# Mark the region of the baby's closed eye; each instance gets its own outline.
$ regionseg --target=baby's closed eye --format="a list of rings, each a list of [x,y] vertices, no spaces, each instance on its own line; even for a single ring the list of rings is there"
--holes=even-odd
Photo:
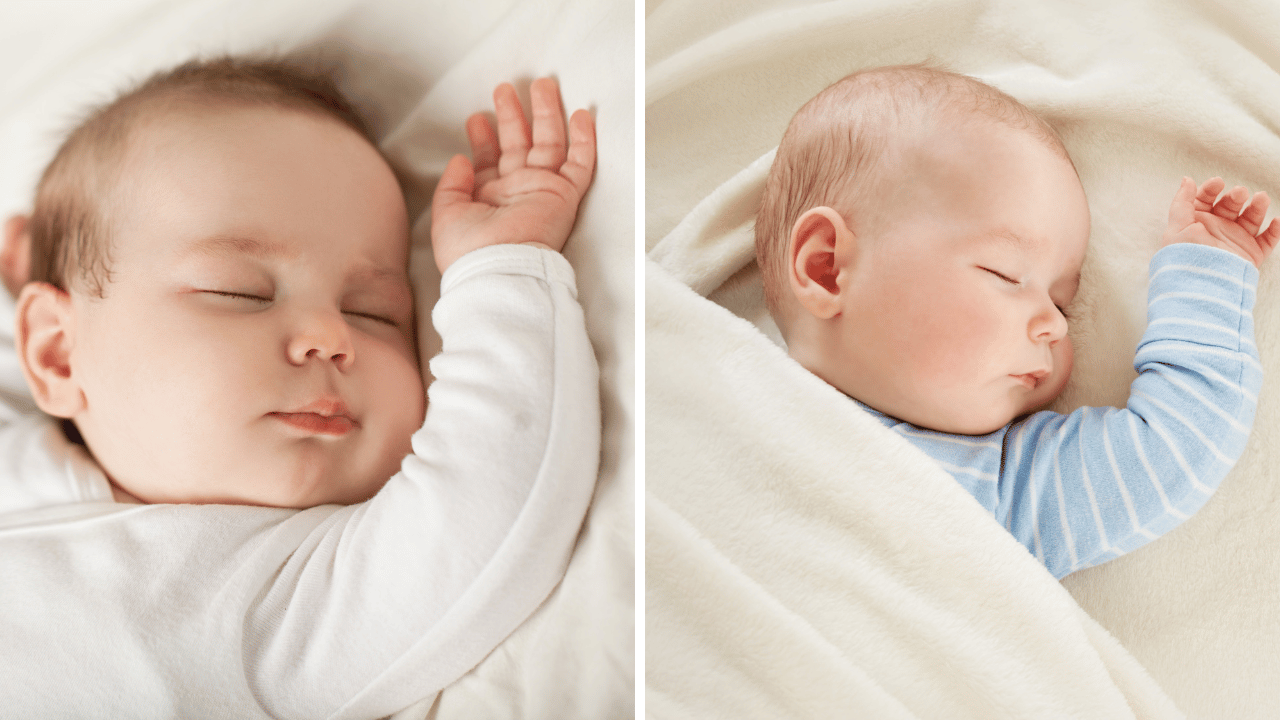
[[[996,270],[985,267],[981,267],[979,268],[991,274],[1012,285],[1017,286],[1021,284],[1020,281],[1014,279]]]
[[[200,290],[199,292],[206,294],[229,299],[228,301],[232,301],[239,300],[258,305],[265,305],[272,302],[272,298],[248,292],[244,292],[217,290]]]
[[[353,310],[344,310],[343,313],[357,318],[385,324],[394,327],[398,327],[399,323],[393,318],[388,315],[382,314],[375,312],[364,312]]]
[[[1011,286],[1018,287],[1023,284],[1019,281],[1014,279],[994,269],[986,267],[979,266],[980,269],[1000,279]],[[1055,303],[1055,307],[1064,319],[1070,319],[1070,316],[1065,308],[1065,304]]]
[[[274,298],[249,292],[218,290],[201,290],[199,292],[219,298],[216,302],[235,303],[252,306],[265,307],[273,302]],[[386,313],[376,310],[369,310],[353,308],[342,309],[343,314],[355,318],[379,323],[398,328],[399,323],[390,313]]]
[[[236,297],[236,299],[247,300],[264,304],[271,301],[270,297],[263,297],[260,295],[255,295],[251,292],[235,292],[227,290],[203,290],[200,292],[206,292],[212,295],[219,295],[225,297]]]

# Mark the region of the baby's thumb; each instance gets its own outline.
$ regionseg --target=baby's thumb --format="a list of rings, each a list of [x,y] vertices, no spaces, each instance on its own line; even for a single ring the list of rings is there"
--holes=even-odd
[[[433,197],[433,207],[437,208],[449,204],[461,202],[470,202],[473,196],[475,176],[473,166],[466,156],[460,154],[454,156],[446,166],[437,185]]]
[[[1169,230],[1175,232],[1182,230],[1192,224],[1195,218],[1194,207],[1194,202],[1196,187],[1194,180],[1184,176],[1171,204],[1169,214]]]

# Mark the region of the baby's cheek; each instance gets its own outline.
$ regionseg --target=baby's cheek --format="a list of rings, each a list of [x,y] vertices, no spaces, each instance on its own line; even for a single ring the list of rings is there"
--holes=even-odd
[[[1054,373],[1058,386],[1053,394],[1053,399],[1059,395],[1069,380],[1073,369],[1074,357],[1074,350],[1070,338],[1068,337],[1062,340],[1054,347],[1053,352],[1055,366]]]
[[[1047,405],[1055,400],[1061,394],[1070,378],[1073,367],[1074,357],[1073,347],[1069,338],[1065,338],[1052,347],[1053,364],[1054,362],[1053,372],[1047,383],[1037,390],[1033,409]]]
[[[397,447],[408,448],[408,438],[421,426],[425,410],[425,393],[420,371],[416,364],[398,353],[384,358],[374,376],[378,385],[376,392],[380,404],[387,416],[388,426],[393,436],[388,442]]]
[[[1063,376],[1068,379],[1073,368],[1074,356],[1074,350],[1070,338],[1066,336],[1055,348],[1055,363],[1057,367],[1061,367]]]
[[[959,300],[949,307],[939,306],[922,326],[917,342],[919,363],[922,369],[938,381],[955,381],[972,382],[981,378],[985,373],[986,366],[993,362],[1000,323],[998,319],[986,317],[986,308]]]

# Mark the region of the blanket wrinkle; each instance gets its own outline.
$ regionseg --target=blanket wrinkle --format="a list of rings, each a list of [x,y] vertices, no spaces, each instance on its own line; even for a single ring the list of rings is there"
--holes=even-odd
[[[1064,589],[942,470],[917,449],[889,432],[828,385],[801,369],[755,327],[706,300],[650,262],[646,281],[648,486],[646,540],[648,691],[679,708],[716,707],[723,717],[828,717],[833,707],[860,708],[866,717],[1041,717],[1047,710],[1070,717],[1182,717],[1137,663],[1107,643],[1105,630],[1090,627]],[[728,696],[751,698],[743,707],[723,704]]]

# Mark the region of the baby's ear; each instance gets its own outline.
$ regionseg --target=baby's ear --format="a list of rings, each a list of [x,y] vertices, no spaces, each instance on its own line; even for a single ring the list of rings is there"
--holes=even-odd
[[[70,419],[85,407],[84,395],[71,371],[70,357],[74,339],[71,299],[68,293],[44,282],[32,282],[23,287],[17,302],[16,333],[17,350],[23,371],[38,407],[49,415]]]
[[[789,282],[794,295],[807,312],[822,320],[833,318],[840,313],[840,288],[838,281],[843,259],[847,256],[854,239],[843,218],[836,210],[826,206],[809,209],[793,225],[790,241]]]

